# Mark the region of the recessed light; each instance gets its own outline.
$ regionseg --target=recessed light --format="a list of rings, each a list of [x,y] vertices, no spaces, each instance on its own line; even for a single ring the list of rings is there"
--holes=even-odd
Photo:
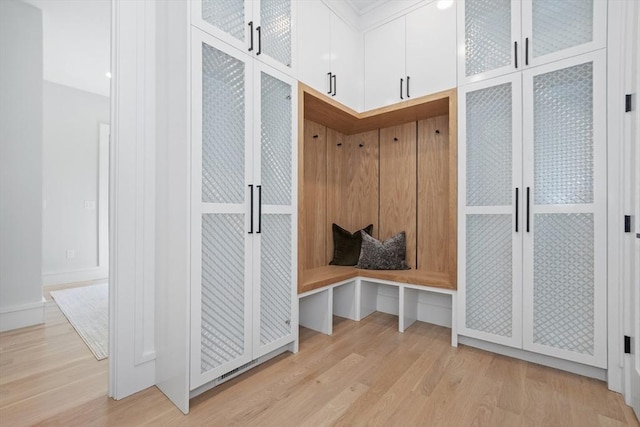
[[[452,0],[439,0],[437,3],[437,7],[442,10],[450,8],[453,5],[454,1]]]
[[[106,72],[106,74],[105,74],[108,79],[111,79],[112,78],[112,74],[110,72]]]

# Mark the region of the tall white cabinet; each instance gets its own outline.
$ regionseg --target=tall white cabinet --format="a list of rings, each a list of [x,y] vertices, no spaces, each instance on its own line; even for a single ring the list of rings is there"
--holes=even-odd
[[[297,84],[292,67],[295,55],[292,41],[294,0],[231,1],[205,0],[168,3],[160,9],[166,15],[168,31],[182,31],[167,39],[165,60],[170,71],[175,57],[187,58],[188,67],[174,69],[174,75],[167,75],[163,84],[171,98],[159,100],[171,108],[179,100],[188,98],[188,109],[177,106],[166,120],[170,121],[169,129],[179,128],[185,118],[186,138],[173,138],[166,143],[172,154],[171,164],[179,164],[179,158],[188,152],[188,192],[174,184],[180,176],[171,168],[166,171],[170,200],[188,200],[188,209],[172,208],[188,214],[188,250],[162,259],[178,269],[182,258],[188,259],[188,274],[184,281],[163,282],[159,291],[158,327],[163,328],[158,352],[159,376],[158,385],[181,410],[188,412],[190,398],[284,351],[297,351],[298,322],[297,307]],[[261,41],[255,37],[251,50],[250,27],[262,29]],[[168,233],[159,238],[176,241],[183,236]],[[189,52],[182,52],[181,36],[190,47]],[[173,216],[167,224],[180,224],[180,216]],[[186,307],[175,307],[186,294]]]
[[[558,8],[560,3],[536,0],[526,2],[467,0],[461,5],[467,14],[479,12],[483,19],[466,20],[466,70],[474,69],[473,83],[459,86],[459,160],[458,285],[460,306],[459,327],[462,335],[600,368],[607,368],[606,326],[606,49],[596,49],[576,56],[572,54],[594,47],[592,36],[600,31],[595,15],[603,2],[579,2],[591,5],[591,24],[585,25],[583,16],[553,16],[550,22],[539,22],[550,17],[548,7]],[[521,72],[501,72],[510,60],[506,49],[502,63],[492,50],[500,44],[490,44],[498,30],[492,25],[479,32],[478,27],[496,18],[495,25],[504,24],[504,34],[508,33],[505,21],[496,17],[521,9],[522,16],[529,20],[533,9],[533,38],[529,42],[529,62]],[[542,38],[550,45],[572,44],[558,60],[560,48],[545,58]],[[587,40],[578,46],[568,40]],[[552,31],[554,25],[561,25],[563,30]],[[540,28],[549,31],[542,37]]]

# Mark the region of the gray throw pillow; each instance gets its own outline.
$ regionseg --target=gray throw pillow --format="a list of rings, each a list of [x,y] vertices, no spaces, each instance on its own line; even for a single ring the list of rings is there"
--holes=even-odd
[[[406,239],[404,231],[382,242],[361,231],[362,241],[360,256],[356,268],[375,270],[405,270],[410,269],[405,260],[406,252]]]

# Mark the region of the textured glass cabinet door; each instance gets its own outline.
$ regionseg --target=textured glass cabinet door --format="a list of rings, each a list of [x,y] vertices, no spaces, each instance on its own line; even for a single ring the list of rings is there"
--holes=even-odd
[[[248,232],[249,193],[247,183],[251,177],[251,124],[249,119],[251,112],[251,63],[231,47],[198,30],[194,30],[192,57],[192,178],[191,261],[192,265],[191,334],[191,389],[197,387],[251,360],[252,352],[251,330],[252,326],[251,297],[251,242]]]
[[[245,0],[196,0],[192,2],[193,16],[193,23],[202,29],[215,35],[230,44],[244,51],[248,45],[247,37],[249,37],[248,23],[251,18],[252,8],[252,3]]]
[[[280,63],[290,68],[292,59],[292,0],[260,0],[260,21],[263,53]]]
[[[524,349],[600,367],[606,367],[606,272],[606,224],[605,220],[606,198],[606,143],[604,127],[605,82],[604,53],[598,52],[541,67],[525,72],[523,78],[525,103],[525,157],[532,161],[525,163],[525,181],[531,186],[531,232],[524,238],[524,299]]]
[[[459,170],[465,170],[459,181],[460,225],[459,256],[460,264],[458,282],[461,307],[461,334],[516,347],[521,345],[519,306],[521,301],[520,296],[521,227],[516,231],[516,199],[515,190],[521,185],[521,173],[519,168],[514,166],[521,162],[521,147],[519,139],[520,113],[520,75],[511,75],[488,83],[484,82],[466,86],[459,90],[460,104]]]
[[[293,292],[295,282],[294,231],[294,172],[295,158],[294,154],[295,94],[295,81],[281,73],[264,65],[257,65],[254,78],[256,94],[254,116],[259,118],[255,123],[254,134],[259,135],[259,158],[254,163],[254,169],[260,178],[259,197],[261,205],[261,212],[254,258],[259,264],[255,271],[259,271],[259,278],[254,278],[254,295],[260,295],[254,301],[254,313],[260,313],[254,319],[254,356],[263,355],[291,341],[293,336]]]
[[[466,0],[458,2],[459,53],[461,60],[459,61],[460,77],[460,82],[470,82],[497,76],[510,72],[517,71],[516,64],[516,49],[520,48],[513,42],[518,40],[520,35],[520,2],[508,0]],[[519,64],[521,68],[521,60]]]
[[[524,0],[522,13],[523,27],[522,41],[529,45],[525,45],[528,65],[533,66],[582,53],[605,47],[607,2],[600,0]]]

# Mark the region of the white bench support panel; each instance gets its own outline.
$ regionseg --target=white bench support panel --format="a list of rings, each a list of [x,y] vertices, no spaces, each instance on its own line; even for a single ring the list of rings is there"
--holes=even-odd
[[[356,281],[353,281],[333,288],[333,313],[334,315],[352,320],[358,320],[356,286]]]
[[[332,335],[333,290],[332,287],[303,297],[299,299],[299,324],[305,327],[328,335]]]
[[[367,282],[369,281],[359,280],[360,294],[360,311],[358,321],[368,316],[377,310],[378,288],[378,284]]]
[[[457,320],[457,291],[451,294],[452,317],[451,332],[451,347],[458,347],[458,343]]]
[[[399,300],[400,304],[399,311],[399,332],[403,332],[417,320],[418,302],[418,296],[419,290],[408,288],[401,286],[399,292]]]

